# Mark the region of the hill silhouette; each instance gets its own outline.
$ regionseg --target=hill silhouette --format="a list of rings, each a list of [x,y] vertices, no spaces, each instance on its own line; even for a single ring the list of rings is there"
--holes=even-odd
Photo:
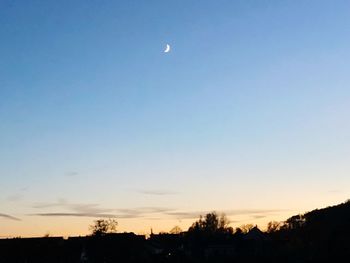
[[[300,259],[307,259],[317,262],[346,262],[341,259],[349,258],[350,254],[350,202],[349,200],[341,204],[321,209],[316,209],[301,215],[296,215],[287,219],[285,223],[281,226],[279,230],[270,233],[270,237],[274,240],[283,240],[287,243],[279,252],[294,258],[295,260]]]

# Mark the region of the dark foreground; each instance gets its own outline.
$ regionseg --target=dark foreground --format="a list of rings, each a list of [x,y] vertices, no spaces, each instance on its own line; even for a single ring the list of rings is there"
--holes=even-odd
[[[4,239],[0,240],[0,263],[7,263],[16,262],[20,263],[93,262],[224,262],[349,262],[350,258],[350,201],[340,205],[312,211],[303,215],[298,215],[290,218],[281,225],[269,228],[269,232],[261,232],[258,228],[254,227],[247,233],[237,230],[233,232],[220,229],[201,228],[194,225],[189,231],[176,234],[165,234],[153,235],[149,238],[131,233],[107,234],[98,236],[74,237],[66,239],[54,237]]]

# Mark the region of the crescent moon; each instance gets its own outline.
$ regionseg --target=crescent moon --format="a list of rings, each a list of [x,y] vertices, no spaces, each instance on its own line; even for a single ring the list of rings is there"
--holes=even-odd
[[[170,51],[171,47],[169,46],[171,45],[167,44],[165,49],[164,52],[165,53],[171,52]]]

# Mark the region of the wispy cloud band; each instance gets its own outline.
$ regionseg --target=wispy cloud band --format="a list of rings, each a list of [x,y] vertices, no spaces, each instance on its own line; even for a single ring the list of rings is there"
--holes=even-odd
[[[53,217],[82,217],[105,218],[116,218],[117,216],[113,214],[92,213],[63,213],[56,212],[52,213],[41,213],[29,214],[33,216]]]
[[[1,213],[0,214],[0,218],[3,218],[16,221],[20,221],[22,220],[18,218],[7,214]]]

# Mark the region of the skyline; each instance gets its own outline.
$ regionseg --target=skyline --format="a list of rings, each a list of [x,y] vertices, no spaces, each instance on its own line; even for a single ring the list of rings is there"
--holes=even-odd
[[[48,232],[54,235],[77,235],[89,232],[88,226],[93,220],[103,216],[115,215],[121,231],[149,232],[151,227],[155,231],[167,231],[179,224],[184,230],[201,214],[212,211],[225,212],[235,226],[255,221],[263,226],[270,220],[283,220],[294,214],[343,202],[349,198],[350,180],[350,122],[350,75],[350,20],[348,16],[350,4],[345,1],[311,1],[297,3],[293,1],[200,1],[162,1],[118,2],[54,1],[38,2],[2,1],[0,5],[0,149],[0,178],[2,189],[0,196],[0,236],[41,236]],[[163,53],[167,44],[171,45],[171,52]]]

